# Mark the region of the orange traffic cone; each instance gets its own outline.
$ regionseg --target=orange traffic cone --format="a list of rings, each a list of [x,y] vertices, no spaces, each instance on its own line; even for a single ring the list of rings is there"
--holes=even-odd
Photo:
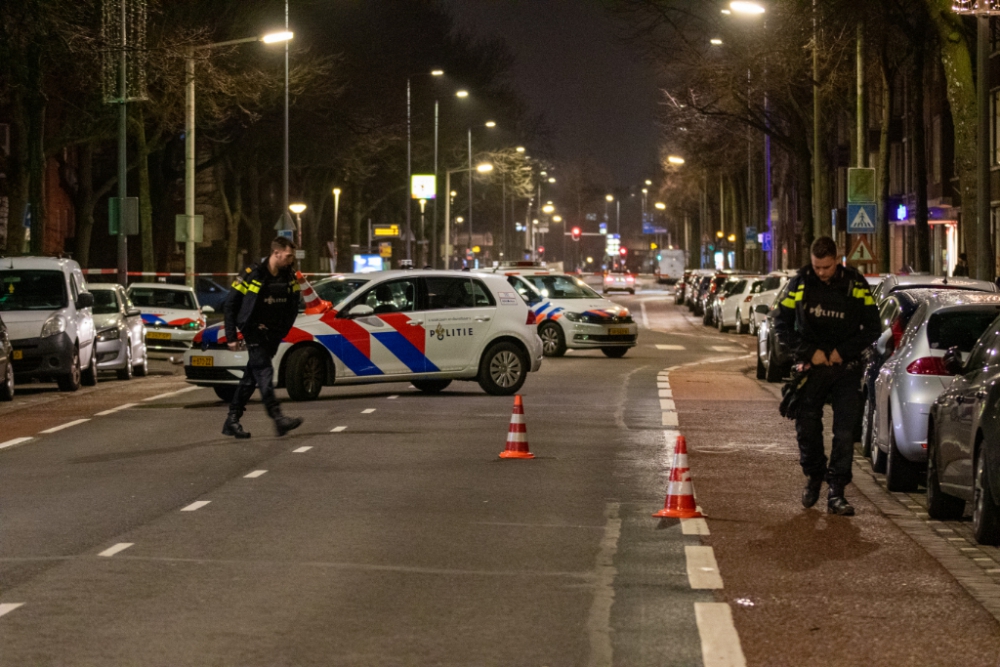
[[[305,305],[305,314],[309,315],[320,314],[328,311],[333,307],[330,302],[320,299],[310,284],[305,278],[301,272],[297,271],[295,276],[300,285],[300,289]]]
[[[515,398],[505,450],[498,455],[502,458],[530,459],[535,457],[529,450],[522,399],[520,395],[515,395]]]
[[[685,436],[678,436],[670,475],[667,495],[663,509],[651,516],[665,518],[695,518],[703,516],[697,509],[694,497],[690,471],[688,467],[686,441]]]

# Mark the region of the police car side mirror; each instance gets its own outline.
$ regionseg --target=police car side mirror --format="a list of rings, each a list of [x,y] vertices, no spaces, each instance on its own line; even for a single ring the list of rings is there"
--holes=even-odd
[[[201,307],[202,312],[205,314],[210,314],[215,313],[215,309],[210,306],[206,305]]]
[[[374,314],[374,309],[366,304],[357,304],[350,309],[347,314],[350,318],[365,317],[370,316]]]
[[[960,375],[964,368],[964,364],[962,360],[960,349],[956,346],[952,346],[946,351],[942,361],[946,371],[952,375]]]

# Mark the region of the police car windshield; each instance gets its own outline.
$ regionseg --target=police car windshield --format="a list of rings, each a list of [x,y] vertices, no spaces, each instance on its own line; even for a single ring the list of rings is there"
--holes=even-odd
[[[193,293],[185,290],[160,289],[155,288],[130,288],[129,295],[134,305],[139,308],[155,308],[185,310],[197,310]]]
[[[51,310],[65,308],[67,304],[66,286],[63,274],[59,271],[29,270],[0,271],[0,311],[43,310]]]
[[[563,275],[538,275],[534,276],[522,276],[525,280],[529,281],[544,297],[554,299],[585,299],[602,298],[599,294],[580,280],[571,276]]]
[[[330,278],[313,284],[313,289],[321,299],[327,301],[336,306],[354,292],[369,282],[369,280],[359,279]],[[303,304],[300,300],[300,306],[304,308]]]

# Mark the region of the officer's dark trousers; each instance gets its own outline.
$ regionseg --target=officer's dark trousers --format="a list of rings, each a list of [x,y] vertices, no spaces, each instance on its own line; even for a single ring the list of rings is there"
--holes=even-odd
[[[277,350],[275,346],[265,343],[247,343],[248,361],[246,368],[230,407],[231,411],[238,417],[242,414],[255,389],[260,388],[261,398],[269,416],[276,418],[280,413],[280,406],[275,395],[273,381],[273,368],[272,359]]]
[[[821,366],[810,368],[807,382],[802,391],[800,412],[796,420],[796,428],[802,471],[809,477],[824,478],[828,484],[842,487],[851,482],[854,437],[861,419],[863,407],[860,388],[862,370],[858,362],[848,366]],[[822,416],[824,404],[828,400],[833,406],[833,442],[828,465],[824,449]]]

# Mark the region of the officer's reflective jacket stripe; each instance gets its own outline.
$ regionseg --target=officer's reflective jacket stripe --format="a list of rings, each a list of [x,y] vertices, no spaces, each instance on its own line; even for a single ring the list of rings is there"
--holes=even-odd
[[[780,344],[786,346],[795,362],[809,362],[817,349],[822,349],[828,356],[835,348],[846,363],[860,356],[864,349],[876,340],[880,332],[879,315],[866,280],[859,272],[850,267],[839,266],[831,285],[842,286],[844,291],[839,293],[836,306],[844,308],[845,326],[851,333],[838,339],[828,331],[820,331],[811,325],[806,310],[806,293],[810,286],[819,286],[820,282],[810,265],[802,268],[790,282],[787,294],[780,302],[773,321],[776,335]]]
[[[248,323],[252,318],[258,295],[266,278],[268,258],[263,258],[260,263],[246,268],[242,274],[238,275],[226,300],[224,307],[226,337],[228,341],[237,341],[237,329],[245,331]],[[288,305],[282,317],[282,326],[279,331],[269,332],[279,339],[285,337],[291,329],[298,314],[298,297],[300,286],[291,271],[286,269],[279,274],[282,279],[287,280],[289,294]]]

